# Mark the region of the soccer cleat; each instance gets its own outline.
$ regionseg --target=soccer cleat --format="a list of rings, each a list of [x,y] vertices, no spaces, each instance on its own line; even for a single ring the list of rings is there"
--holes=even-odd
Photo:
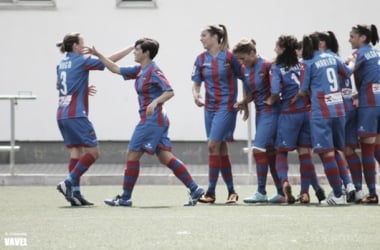
[[[268,200],[267,195],[262,194],[258,192],[256,192],[253,196],[245,198],[243,201],[245,203],[264,203],[268,202]]]
[[[57,185],[57,190],[64,195],[67,201],[71,202],[72,200],[73,195],[72,192],[72,185],[70,181],[66,180],[65,180],[61,182]]]
[[[202,196],[205,192],[203,188],[199,187],[197,189],[190,193],[190,195],[188,203],[185,203],[184,206],[195,206],[198,201]]]
[[[271,203],[286,203],[287,201],[285,197],[279,194],[277,194],[268,199],[268,202]]]
[[[377,194],[374,195],[365,197],[361,200],[362,205],[363,204],[377,204],[379,203]]]
[[[323,190],[320,186],[316,192],[315,191],[315,195],[316,195],[319,202],[320,203],[321,201],[326,199],[326,197],[324,189]]]
[[[352,183],[348,183],[350,184],[347,184],[346,191],[346,198],[348,203],[352,203],[356,201],[355,194],[356,196],[356,191],[354,185]]]
[[[346,203],[344,196],[342,195],[339,197],[334,196],[336,195],[329,195],[326,199],[321,201],[321,205],[328,206],[341,205],[345,205]]]
[[[308,193],[301,193],[299,199],[300,203],[305,204],[309,204],[310,202],[310,198]]]
[[[237,193],[230,193],[228,196],[226,203],[227,204],[235,204],[238,200],[239,197]]]
[[[78,200],[80,199],[78,199],[73,196],[73,197],[70,202],[71,204],[71,206],[76,207],[77,206],[81,206],[82,205],[80,201]]]
[[[214,203],[216,199],[215,196],[215,194],[206,193],[206,194],[199,198],[198,201],[202,203]]]
[[[118,195],[113,199],[108,199],[104,200],[104,203],[110,206],[118,206],[131,207],[132,205],[132,200],[128,199],[129,200],[121,199],[123,198],[119,195]]]
[[[283,192],[285,196],[285,200],[286,200],[288,204],[294,204],[295,202],[295,198],[292,194],[291,187],[289,183],[288,182],[284,182],[283,187]]]
[[[91,206],[95,204],[93,203],[88,201],[79,193],[74,193],[71,201],[71,205],[74,206]]]

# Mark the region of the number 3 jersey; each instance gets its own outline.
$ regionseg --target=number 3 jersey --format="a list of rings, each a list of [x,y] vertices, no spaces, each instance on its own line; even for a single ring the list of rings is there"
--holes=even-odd
[[[89,72],[91,70],[104,70],[104,65],[100,60],[79,54],[69,51],[57,66],[57,88],[59,91],[59,103],[57,113],[57,120],[81,117],[88,117],[88,94]]]
[[[345,78],[350,77],[351,73],[350,69],[340,61],[330,54],[316,50],[312,59],[304,60],[301,66],[301,90],[310,93],[311,103],[311,114],[312,118],[323,118],[340,117],[345,116],[345,112],[342,94],[341,91],[341,82],[339,79],[339,75]]]

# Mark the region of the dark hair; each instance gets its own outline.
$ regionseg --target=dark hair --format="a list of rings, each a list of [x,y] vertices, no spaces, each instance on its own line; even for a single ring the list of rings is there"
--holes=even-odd
[[[303,46],[302,41],[298,41],[297,44],[297,45],[296,49],[299,50],[303,49]]]
[[[158,41],[155,40],[150,38],[142,38],[136,41],[134,46],[136,47],[139,45],[143,52],[149,51],[150,57],[150,59],[154,59],[154,58],[157,54],[159,49],[159,45]]]
[[[211,35],[217,35],[218,39],[218,44],[220,44],[221,49],[224,50],[228,49],[229,48],[228,35],[227,30],[225,26],[221,24],[217,25],[208,25],[206,28],[206,29],[210,34]]]
[[[256,43],[254,39],[249,39],[243,38],[234,46],[233,51],[234,54],[239,53],[247,53],[247,54],[253,51],[255,54],[256,52]]]
[[[375,46],[378,41],[379,43],[379,35],[376,26],[373,24],[370,25],[358,25],[354,27],[352,27],[352,31],[360,35],[364,35],[366,36],[366,40],[365,43],[368,44],[371,42]]]
[[[303,52],[302,50],[302,58],[305,60],[311,59],[313,57],[314,53],[315,50],[316,52],[319,48],[319,37],[317,32],[316,32],[309,35],[305,35],[303,38],[302,43]]]
[[[297,55],[296,50],[298,46],[297,38],[293,36],[289,35],[283,35],[278,38],[277,42],[277,46],[284,49],[283,53],[278,55],[275,60],[275,65],[283,64],[285,65],[285,69],[288,70],[289,68],[294,66],[298,64],[298,59]]]
[[[59,47],[61,52],[63,53],[67,52],[71,52],[73,49],[73,45],[75,44],[79,44],[80,37],[80,33],[70,33],[66,34],[62,42],[57,43],[56,46]]]
[[[326,45],[326,47],[336,54],[338,54],[339,49],[339,45],[335,35],[332,31],[328,31],[326,32],[316,32],[318,36],[320,41],[325,41]]]

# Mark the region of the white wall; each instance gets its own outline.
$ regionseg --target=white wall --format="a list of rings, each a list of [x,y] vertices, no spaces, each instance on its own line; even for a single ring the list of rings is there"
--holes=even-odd
[[[62,140],[56,125],[55,114],[57,100],[55,67],[61,56],[55,45],[67,32],[78,31],[84,34],[86,45],[94,45],[107,55],[132,43],[142,36],[153,37],[160,41],[160,51],[155,60],[159,64],[174,88],[176,96],[165,105],[171,120],[170,136],[174,140],[204,140],[203,112],[193,104],[190,77],[195,57],[203,50],[199,41],[200,31],[206,24],[224,23],[229,31],[231,45],[235,44],[241,37],[252,37],[257,41],[259,54],[268,58],[274,57],[273,47],[277,37],[282,34],[292,34],[300,38],[305,34],[318,30],[331,30],[335,32],[340,42],[342,56],[352,52],[348,42],[349,32],[352,26],[361,23],[368,24],[375,23],[380,29],[379,16],[380,2],[371,0],[354,1],[350,0],[321,0],[317,1],[293,0],[284,1],[280,0],[253,1],[249,0],[222,1],[218,0],[157,0],[158,9],[116,9],[116,0],[57,0],[57,10],[16,10],[10,11],[0,10],[0,28],[1,32],[0,47],[0,94],[15,94],[19,91],[32,91],[38,98],[34,101],[20,101],[16,111],[16,139],[21,140]],[[90,119],[93,121],[99,140],[128,140],[138,120],[137,101],[132,81],[123,81],[120,77],[107,71],[91,73],[90,82],[97,86],[98,94],[90,99]],[[9,101],[0,101],[0,141],[9,140]],[[236,139],[247,139],[247,125],[239,119],[235,134]],[[133,55],[121,61],[121,65],[133,63]]]

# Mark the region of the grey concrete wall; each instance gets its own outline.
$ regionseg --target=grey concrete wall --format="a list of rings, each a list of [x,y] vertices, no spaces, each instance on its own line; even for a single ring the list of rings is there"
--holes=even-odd
[[[66,163],[69,156],[68,152],[62,141],[18,141],[16,144],[20,146],[20,150],[16,154],[16,163],[23,164],[34,164],[39,163],[43,164],[48,163]],[[208,163],[207,143],[204,141],[193,142],[181,141],[173,141],[173,153],[185,163],[195,165],[204,165]],[[97,162],[101,164],[103,163],[114,164],[124,163],[124,157],[126,149],[128,145],[128,141],[99,141],[101,156]],[[248,164],[248,156],[243,152],[243,148],[247,145],[247,141],[236,141],[229,144],[229,150],[231,159],[234,164]],[[159,164],[156,157],[145,155],[141,161],[142,163],[153,164]],[[9,152],[0,152],[0,164],[9,163]],[[298,159],[295,153],[289,153],[289,163],[298,163]],[[318,157],[314,155],[314,162],[318,164],[319,160]],[[0,142],[0,145],[9,145],[9,142]]]
[[[69,155],[62,141],[44,141],[40,142],[28,141],[18,141],[16,144],[20,146],[20,150],[16,154],[16,163],[24,164],[47,163],[66,163]],[[180,141],[178,142],[173,142],[173,153],[184,162],[195,165],[202,164],[207,164],[207,142],[190,142]],[[124,162],[124,157],[126,149],[128,145],[128,141],[100,141],[99,144],[101,155],[97,163],[103,163],[116,164]],[[247,163],[247,155],[243,153],[242,148],[246,146],[246,142],[242,141],[238,141],[229,144],[232,161],[237,164],[242,164]],[[142,160],[142,162],[153,164],[158,163],[158,160],[153,156],[145,155]],[[0,163],[9,163],[9,152],[0,152]],[[10,142],[0,142],[0,145],[8,145]]]

